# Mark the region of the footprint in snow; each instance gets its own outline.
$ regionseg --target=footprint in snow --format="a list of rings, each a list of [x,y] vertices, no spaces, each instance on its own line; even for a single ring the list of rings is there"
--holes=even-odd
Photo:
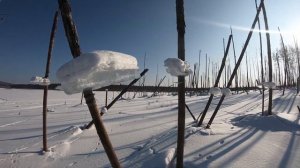
[[[218,143],[223,144],[224,142],[224,140],[222,140]]]
[[[205,158],[208,160],[212,158],[212,155],[210,155]]]

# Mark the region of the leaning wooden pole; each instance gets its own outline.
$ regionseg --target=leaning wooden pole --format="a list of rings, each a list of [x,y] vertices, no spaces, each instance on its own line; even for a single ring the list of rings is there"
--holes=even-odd
[[[53,23],[51,31],[50,39],[48,51],[47,60],[45,74],[44,79],[48,78],[49,74],[51,59],[54,42],[54,40],[57,28],[58,12],[59,11],[56,11],[54,17]],[[48,90],[48,85],[45,85],[44,87],[43,104],[43,151],[49,151],[47,145],[47,108]]]
[[[178,125],[177,146],[177,158],[176,167],[179,168],[183,168],[184,147],[185,123],[185,77],[183,76],[178,76]],[[178,42],[178,58],[182,60],[183,61],[185,61],[185,40],[184,38],[185,34],[185,30],[184,9],[184,1],[182,0],[176,0],[176,16],[177,22]]]
[[[91,115],[97,131],[99,137],[107,155],[112,166],[112,167],[116,168],[120,168],[121,166],[115,153],[112,146],[102,120],[100,116],[100,113],[98,109],[94,95],[91,89],[87,89],[89,90],[84,90],[84,96]],[[58,0],[65,31],[73,57],[75,58],[81,55],[81,52],[77,33],[75,25],[72,19],[71,10],[71,8],[68,0]]]
[[[262,0],[261,2],[262,10],[264,18],[265,27],[266,33],[267,49],[268,59],[268,64],[269,82],[272,82],[272,76],[273,78],[272,71],[272,63],[271,46],[270,37],[268,23],[264,1]],[[270,86],[269,91],[269,98],[268,111],[268,115],[272,115],[272,100],[273,94],[273,90]]]
[[[232,43],[234,56],[235,66],[237,62],[236,61],[236,55],[235,46],[232,30],[232,29],[230,26],[232,38]],[[235,79],[235,84],[236,92],[238,95],[238,75],[236,72]]]
[[[262,93],[262,115],[264,115],[264,107],[265,91],[264,93],[265,88],[263,82],[264,84],[264,72],[263,68],[264,70],[263,63],[263,57],[262,42],[262,37],[261,33],[260,18],[258,18],[258,23],[259,33],[260,49],[261,66],[261,77]],[[258,11],[257,0],[255,1],[256,7],[256,8]]]
[[[219,81],[221,77],[223,70],[225,66],[226,59],[229,52],[230,44],[232,39],[232,35],[230,35],[228,40],[226,49],[224,55],[223,59],[222,60],[221,66],[218,73],[217,77],[214,84],[214,87],[218,87]],[[197,124],[198,127],[201,126],[206,115],[210,105],[213,99],[214,94],[210,94],[209,100],[208,101],[203,112],[199,114],[198,118],[197,119],[201,116],[201,117],[198,123]]]
[[[148,69],[143,69],[145,70],[141,72],[140,77],[139,77],[135,79],[126,86],[107,106],[104,107],[108,110],[128,91],[128,89],[132,86],[141,78],[148,72]],[[89,122],[85,127],[85,129],[89,129],[93,124],[93,120]],[[101,116],[105,113],[101,112],[100,114]]]
[[[254,29],[256,24],[261,10],[263,5],[264,0],[262,0],[259,7],[257,11],[257,13],[253,22],[250,30],[248,34],[247,38],[240,55],[236,65],[235,66],[235,67],[232,74],[231,75],[229,80],[227,84],[227,88],[229,88],[230,87],[234,77],[237,72],[237,68],[238,69],[241,62],[243,58],[248,45],[253,33],[253,29]],[[217,106],[212,115],[206,127],[206,128],[210,128],[210,126],[212,123],[219,110],[221,105],[225,98],[225,95],[222,95]]]

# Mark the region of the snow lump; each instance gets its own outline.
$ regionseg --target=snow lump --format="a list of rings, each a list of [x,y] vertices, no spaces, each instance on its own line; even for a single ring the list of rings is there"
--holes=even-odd
[[[117,52],[111,51],[102,50],[98,51],[94,51],[89,53],[85,53],[66,63],[59,68],[56,74],[57,78],[61,84],[63,89],[66,94],[72,94],[81,92],[85,89],[96,89],[113,84],[123,82],[134,79],[138,76],[137,69],[138,71],[137,61],[135,57],[125,54]]]
[[[164,66],[166,66],[167,67],[166,72],[172,75],[173,76],[186,76],[192,73],[192,69],[191,71],[190,66],[187,62],[180,60],[182,59],[174,58],[169,58],[164,61]]]

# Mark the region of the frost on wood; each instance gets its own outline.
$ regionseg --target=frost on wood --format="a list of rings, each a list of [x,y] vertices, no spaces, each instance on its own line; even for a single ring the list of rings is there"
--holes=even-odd
[[[223,95],[227,96],[231,94],[231,90],[228,88],[222,88],[221,91]]]
[[[264,87],[271,88],[272,89],[276,88],[276,84],[273,82],[263,82]]]
[[[38,77],[40,76],[35,76],[31,78],[30,82],[35,84],[45,86],[50,84],[50,80],[48,78]]]
[[[192,69],[191,71],[190,66],[188,63],[177,58],[169,58],[164,61],[164,66],[166,66],[167,67],[166,72],[172,75],[173,76],[186,76],[192,73]]]
[[[125,54],[117,52],[101,50],[102,51],[96,51],[89,53],[85,53],[78,57],[68,62],[60,67],[56,74],[58,79],[60,83],[61,81],[62,89],[68,94],[72,94],[81,92],[85,89],[96,89],[113,84],[123,82],[134,79],[138,76],[137,69],[138,71],[137,61],[135,57]]]
[[[217,87],[212,87],[211,89],[210,87],[209,93],[215,95],[221,94],[221,89]]]

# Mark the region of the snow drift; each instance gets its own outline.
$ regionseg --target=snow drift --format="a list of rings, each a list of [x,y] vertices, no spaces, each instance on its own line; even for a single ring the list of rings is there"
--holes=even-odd
[[[56,74],[59,81],[62,85],[62,89],[68,94],[72,94],[81,92],[85,89],[96,89],[116,83],[118,83],[133,79],[138,75],[137,73],[138,67],[136,58],[132,56],[118,52],[101,50],[102,51],[96,51],[89,53],[85,53],[78,57],[68,62],[60,67]]]
[[[190,66],[188,63],[177,58],[169,58],[164,61],[164,66],[166,66],[167,67],[166,72],[172,75],[173,76],[186,76],[192,73],[192,69],[191,71]]]

